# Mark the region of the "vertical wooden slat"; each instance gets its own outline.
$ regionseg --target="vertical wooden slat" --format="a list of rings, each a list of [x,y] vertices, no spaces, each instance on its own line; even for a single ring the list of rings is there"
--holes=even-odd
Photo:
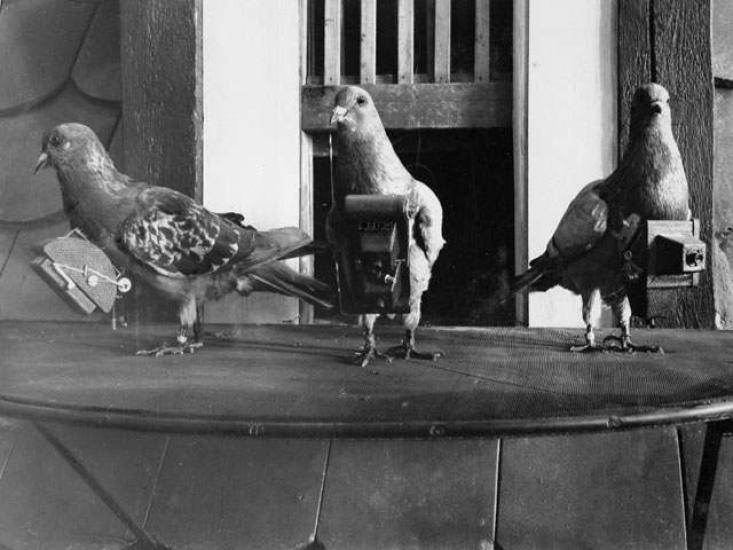
[[[474,80],[481,83],[489,81],[490,77],[490,0],[476,0],[475,13],[476,13],[475,24],[475,49]]]
[[[309,235],[313,236],[314,228],[314,217],[313,158],[313,139],[311,135],[301,131],[300,144],[300,198],[299,227]],[[314,319],[314,307],[301,300],[299,304],[299,324],[311,324]],[[311,255],[299,257],[299,272],[313,277],[314,271],[314,257]]]
[[[426,42],[427,46],[426,51],[426,64],[429,81],[434,81],[434,50],[435,28],[435,0],[424,0],[426,8]]]
[[[308,72],[308,28],[309,24],[308,9],[309,0],[299,0],[299,15],[300,19],[299,32],[299,45],[300,61],[299,65],[300,79],[300,84],[304,86],[307,82]]]
[[[446,83],[450,81],[451,13],[451,0],[435,0],[435,32],[434,65],[434,78],[435,82]]]
[[[528,261],[528,204],[527,200],[528,176],[528,102],[529,0],[514,0],[513,33],[514,38],[513,57],[514,61],[513,74],[513,118],[512,122],[514,174],[514,245],[515,273],[522,273],[527,269]],[[526,325],[529,321],[528,294],[524,291],[516,295],[515,310],[517,323]]]
[[[398,11],[398,83],[403,84],[413,84],[414,78],[414,0],[399,0]]]
[[[361,9],[361,19],[360,82],[363,84],[373,84],[376,80],[376,12],[377,0],[362,0]]]
[[[324,85],[339,85],[341,81],[341,50],[342,28],[342,19],[341,0],[325,0],[324,37]]]
[[[313,235],[314,222],[313,215],[313,139],[311,135],[301,131],[300,138],[300,192],[299,215],[299,227],[309,235]],[[300,81],[301,85],[307,84],[308,72],[308,30],[309,26],[308,15],[308,8],[309,0],[300,0]],[[312,323],[314,318],[314,307],[301,300],[299,304],[299,323],[304,324]],[[299,258],[299,273],[312,276],[314,272],[314,260],[312,255]]]

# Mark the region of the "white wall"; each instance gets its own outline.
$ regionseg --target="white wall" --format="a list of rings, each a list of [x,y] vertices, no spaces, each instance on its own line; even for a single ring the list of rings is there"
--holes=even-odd
[[[615,167],[617,145],[616,0],[529,0],[528,139],[528,237],[529,259],[542,253],[568,203],[587,182],[607,176]],[[529,300],[529,325],[534,326],[582,326],[580,298],[562,289],[557,288],[545,293],[531,293]]]
[[[238,211],[245,215],[246,221],[262,229],[284,226],[297,226],[299,222],[300,86],[299,78],[299,3],[295,0],[214,0],[203,2],[203,36],[204,170],[203,199],[206,206],[215,211]],[[298,301],[268,294],[257,294],[245,300],[231,295],[224,301],[206,306],[207,321],[247,321],[274,322],[294,319],[298,313]]]

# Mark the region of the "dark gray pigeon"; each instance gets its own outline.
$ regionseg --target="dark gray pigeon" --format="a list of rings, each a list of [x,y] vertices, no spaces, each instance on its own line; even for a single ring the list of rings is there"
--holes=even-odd
[[[610,349],[656,351],[658,347],[632,345],[630,333],[631,308],[627,294],[628,268],[623,259],[623,252],[629,245],[642,222],[648,220],[687,220],[691,217],[688,186],[679,150],[672,132],[669,94],[663,86],[651,83],[638,87],[632,100],[629,143],[617,169],[608,178],[590,183],[573,199],[550,240],[544,253],[530,262],[530,269],[516,278],[512,286],[513,293],[529,286],[531,290],[546,290],[557,285],[581,295],[583,320],[586,326],[585,345],[571,348],[575,351]],[[601,301],[609,305],[621,330],[620,338],[613,337],[621,346],[600,346],[595,343],[594,329],[600,315]]]

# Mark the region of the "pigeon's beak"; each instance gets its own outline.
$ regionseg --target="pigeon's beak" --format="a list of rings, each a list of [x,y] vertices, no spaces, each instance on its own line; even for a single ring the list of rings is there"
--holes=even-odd
[[[342,122],[347,114],[347,109],[342,106],[336,106],[333,110],[330,122],[331,125]]]
[[[38,159],[34,169],[34,174],[38,172],[40,169],[45,168],[49,166],[49,157],[47,153],[46,152],[42,152]]]
[[[662,101],[652,101],[651,106],[652,112],[658,114],[662,114],[664,110],[664,109]]]

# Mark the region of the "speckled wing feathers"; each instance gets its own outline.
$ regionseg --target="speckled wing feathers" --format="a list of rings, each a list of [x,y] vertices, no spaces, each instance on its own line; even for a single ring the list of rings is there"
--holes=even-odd
[[[121,246],[137,260],[166,276],[179,276],[198,275],[215,272],[230,263],[241,251],[244,230],[238,228],[209,212],[189,198],[173,191],[152,188],[142,193],[140,199],[141,209],[127,219],[121,227],[119,238]]]

